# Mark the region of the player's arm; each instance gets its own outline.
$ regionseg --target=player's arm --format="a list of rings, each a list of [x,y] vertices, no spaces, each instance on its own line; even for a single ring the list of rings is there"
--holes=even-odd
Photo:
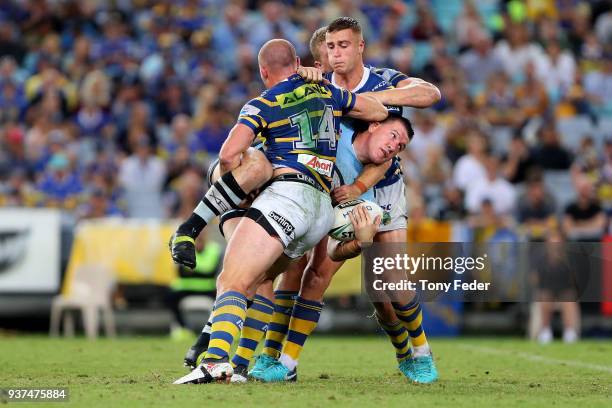
[[[337,262],[358,256],[361,252],[363,247],[371,245],[374,237],[378,230],[381,220],[379,215],[373,221],[368,211],[362,204],[349,213],[349,217],[353,225],[355,233],[355,239],[347,242],[343,242],[330,238],[327,246],[328,255],[333,261]]]
[[[440,100],[441,96],[440,90],[434,85],[420,78],[410,77],[402,72],[389,68],[371,68],[375,74],[379,75],[390,85],[394,88],[405,88],[409,87],[411,95],[408,95],[403,103],[396,98],[405,98],[404,92],[392,92],[390,97],[396,99],[391,101],[400,103],[382,102],[385,104],[392,105],[409,106],[415,108],[426,108],[436,103]]]
[[[438,102],[441,98],[441,94],[439,90],[436,86],[421,79],[415,78],[409,78],[398,82],[399,87],[373,92],[368,92],[361,95],[372,96],[384,104],[389,105],[407,106],[417,108],[426,108],[431,106]]]
[[[232,170],[239,166],[242,154],[250,147],[255,137],[255,134],[252,128],[241,123],[237,123],[230,131],[227,138],[220,149],[219,158],[220,169],[222,174]]]
[[[335,105],[335,109],[339,109],[342,115],[348,116],[352,118],[372,122],[382,121],[387,118],[388,112],[385,106],[380,102],[376,98],[362,94],[357,94],[330,84],[331,85],[325,85],[330,92]]]
[[[383,103],[374,97],[363,94],[353,94],[355,99],[355,103],[352,109],[345,114],[352,118],[372,122],[384,121],[388,116],[388,112]]]
[[[333,201],[338,203],[358,198],[360,196],[383,179],[385,174],[390,167],[393,160],[389,160],[380,164],[369,164],[365,165],[361,173],[357,177],[353,183],[340,186],[336,188],[332,191],[332,197]]]

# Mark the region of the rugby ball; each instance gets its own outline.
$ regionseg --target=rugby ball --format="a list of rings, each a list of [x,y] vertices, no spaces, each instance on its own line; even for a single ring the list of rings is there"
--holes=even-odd
[[[383,217],[383,211],[380,206],[373,202],[361,199],[357,199],[344,202],[334,207],[334,224],[328,235],[333,238],[340,241],[350,241],[354,239],[354,229],[351,221],[348,214],[353,211],[358,206],[363,204],[369,212],[373,220],[377,216]]]

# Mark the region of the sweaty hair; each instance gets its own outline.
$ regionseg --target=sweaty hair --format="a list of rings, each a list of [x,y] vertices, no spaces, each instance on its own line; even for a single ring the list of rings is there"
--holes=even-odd
[[[357,34],[361,34],[362,30],[359,22],[355,19],[351,17],[345,17],[339,17],[333,21],[328,25],[327,32],[331,33],[344,30],[349,29]]]
[[[274,70],[286,68],[295,64],[297,56],[295,48],[289,41],[282,39],[274,39],[265,43],[259,51],[258,60],[260,65],[268,67]]]
[[[319,47],[325,40],[325,35],[329,27],[325,26],[318,29],[313,33],[311,38],[309,44],[310,51],[312,56],[315,61],[320,61]]]

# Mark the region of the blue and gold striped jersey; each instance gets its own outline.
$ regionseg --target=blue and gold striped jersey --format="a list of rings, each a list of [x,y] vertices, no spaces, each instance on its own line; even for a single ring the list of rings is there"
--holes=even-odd
[[[355,94],[331,85],[323,85],[305,82],[299,75],[295,74],[243,105],[237,122],[252,128],[255,134],[260,133],[265,140],[265,153],[274,168],[288,167],[310,176],[318,182],[326,191],[330,190],[332,173],[336,155],[336,148],[340,127],[340,117],[354,108]]]

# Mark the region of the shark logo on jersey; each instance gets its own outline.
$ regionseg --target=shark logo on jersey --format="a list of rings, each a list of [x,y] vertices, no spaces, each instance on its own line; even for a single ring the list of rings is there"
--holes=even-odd
[[[304,164],[319,173],[331,178],[334,165],[334,162],[330,160],[322,159],[316,156],[307,154],[298,154],[298,162]]]

